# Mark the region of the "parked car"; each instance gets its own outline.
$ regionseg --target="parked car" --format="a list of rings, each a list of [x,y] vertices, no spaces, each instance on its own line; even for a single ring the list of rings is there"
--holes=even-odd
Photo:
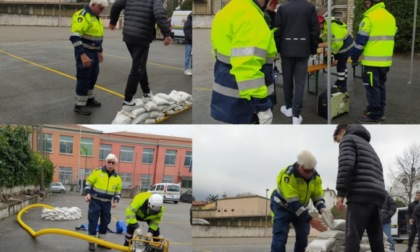
[[[180,192],[181,188],[179,184],[169,183],[159,183],[154,185],[147,191],[153,194],[160,194],[164,197],[164,201],[171,201],[176,204],[179,202],[180,198]]]
[[[195,200],[195,199],[192,193],[192,190],[187,190],[187,191],[182,194],[181,193],[180,200],[182,202],[193,203],[191,202]]]
[[[66,193],[66,189],[64,185],[60,182],[54,182],[50,184],[50,190],[51,192],[62,193]]]

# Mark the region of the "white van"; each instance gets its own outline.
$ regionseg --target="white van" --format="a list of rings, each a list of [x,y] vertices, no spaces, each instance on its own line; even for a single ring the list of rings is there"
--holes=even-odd
[[[184,31],[183,30],[184,24],[187,19],[188,15],[192,12],[189,10],[187,11],[175,10],[171,18],[171,23],[172,31],[174,35],[174,41],[176,41],[179,43],[184,43],[185,39]]]
[[[407,216],[407,212],[408,208],[406,207],[400,207],[402,208],[397,208],[397,209],[396,213],[392,216],[391,221],[391,234],[394,240],[398,243],[400,243],[404,241],[404,240],[408,240],[408,232],[409,230]]]
[[[164,197],[164,201],[171,201],[175,203],[176,205],[179,201],[181,188],[180,184],[168,183],[159,183],[154,185],[147,191],[153,194],[160,194]]]

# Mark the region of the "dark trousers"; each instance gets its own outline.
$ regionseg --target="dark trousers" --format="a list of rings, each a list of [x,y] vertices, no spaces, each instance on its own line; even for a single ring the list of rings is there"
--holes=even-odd
[[[77,82],[76,83],[76,105],[85,106],[88,98],[88,91],[93,90],[97,80],[99,73],[99,65],[98,50],[93,50],[85,49],[86,55],[90,58],[91,62],[91,67],[87,68],[84,68],[79,54],[75,53],[76,67],[77,72],[76,73]]]
[[[293,57],[281,57],[281,63],[283,75],[283,84],[285,104],[287,109],[292,108],[293,113],[293,117],[299,117],[303,106],[303,97],[307,74],[308,60],[309,57],[301,57],[297,58]]]
[[[347,88],[347,79],[348,75],[347,66],[347,61],[349,57],[348,53],[339,53],[341,54],[337,54],[334,56],[337,61],[337,67],[336,65],[337,73],[337,79],[335,83],[336,86],[342,89],[346,90]]]
[[[96,235],[96,230],[99,218],[100,219],[99,234],[106,234],[108,225],[110,223],[111,219],[111,202],[103,202],[92,198],[89,204],[88,215],[88,222],[89,220],[88,231],[89,235]]]
[[[149,83],[148,81],[147,70],[146,66],[148,57],[149,49],[148,47],[140,46],[140,45],[125,43],[132,58],[132,64],[129,76],[127,82],[125,92],[125,96],[124,100],[130,103],[136,93],[138,84],[140,84],[142,90],[144,94],[150,93]]]
[[[370,247],[372,252],[384,252],[383,232],[381,220],[380,215],[380,208],[375,205],[371,204],[361,203],[346,203],[348,204],[346,220],[345,243],[345,252],[354,252],[360,250],[360,243],[363,236],[364,231],[366,230],[369,239]]]
[[[418,229],[420,229],[420,225],[418,226],[417,227],[417,222],[413,222],[415,223],[413,225],[409,225],[410,230],[409,231],[408,247],[412,247],[416,236],[418,232]],[[420,246],[417,247],[420,248]],[[420,240],[419,241],[420,243]]]
[[[367,111],[369,117],[376,120],[383,116],[385,108],[386,102],[386,88],[385,84],[387,79],[387,74],[389,70],[389,67],[378,67],[364,66],[363,79],[363,84],[366,89],[366,93],[368,104]]]
[[[298,218],[295,214],[284,208],[274,201],[272,199],[270,207],[274,214],[273,232],[271,248],[271,252],[286,252],[286,246],[289,230],[289,226],[291,222],[294,227],[296,235],[296,240],[294,248],[294,252],[304,252],[306,247],[308,243],[308,237],[310,229],[310,226],[308,222],[304,222]]]

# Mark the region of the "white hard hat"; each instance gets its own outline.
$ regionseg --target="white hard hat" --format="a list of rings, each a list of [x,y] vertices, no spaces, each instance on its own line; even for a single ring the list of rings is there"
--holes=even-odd
[[[148,203],[148,207],[154,211],[160,211],[161,208],[163,204],[163,196],[159,194],[154,194],[149,198]]]

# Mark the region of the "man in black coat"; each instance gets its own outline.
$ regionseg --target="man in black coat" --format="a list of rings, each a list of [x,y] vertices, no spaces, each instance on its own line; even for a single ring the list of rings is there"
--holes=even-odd
[[[187,17],[187,19],[184,24],[183,29],[185,37],[185,51],[184,70],[184,74],[187,75],[191,76],[192,74],[192,54],[191,56],[192,50],[192,14],[190,13]]]
[[[383,227],[383,230],[387,237],[387,240],[390,245],[390,249],[392,252],[396,251],[394,249],[394,244],[391,232],[391,219],[394,214],[395,214],[396,210],[396,204],[392,197],[388,194],[387,194],[381,210],[381,219]]]
[[[278,7],[275,19],[274,26],[279,28],[275,34],[275,38],[277,49],[281,56],[285,105],[281,107],[281,112],[287,117],[293,117],[293,124],[301,124],[302,120],[301,112],[303,105],[303,97],[307,73],[308,61],[310,54],[316,54],[320,32],[315,6],[305,0],[289,0]]]
[[[414,213],[414,211],[419,202],[420,198],[420,191],[417,191],[416,193],[415,200],[409,204],[407,213],[409,222],[409,234],[408,247],[406,251],[406,252],[410,252],[412,251],[411,247],[412,247],[416,236],[418,232],[417,223],[419,223],[416,219]],[[419,213],[420,211],[420,209],[416,209],[418,210]]]
[[[383,205],[386,195],[383,176],[383,171],[381,161],[373,148],[370,144],[371,137],[369,132],[363,125],[338,125],[333,135],[335,141],[339,143],[339,156],[338,160],[339,164],[336,184],[337,196],[336,206],[340,210],[344,210],[344,197],[347,201],[346,229],[345,238],[345,252],[352,252],[360,250],[360,243],[365,229],[368,235],[371,250],[377,252],[384,252],[383,231],[380,215],[380,211]]]
[[[146,66],[149,50],[150,43],[155,39],[156,33],[155,23],[158,25],[164,37],[163,46],[169,45],[172,42],[170,25],[165,13],[162,0],[144,0],[140,1],[134,0],[116,0],[111,9],[110,16],[109,29],[114,30],[120,16],[120,12],[124,9],[123,41],[125,42],[132,58],[132,65],[130,73],[128,77],[123,104],[123,109],[127,106],[136,106],[132,100],[137,91],[137,85],[140,83],[143,93],[143,97],[147,99],[151,99],[151,93],[148,80]]]

